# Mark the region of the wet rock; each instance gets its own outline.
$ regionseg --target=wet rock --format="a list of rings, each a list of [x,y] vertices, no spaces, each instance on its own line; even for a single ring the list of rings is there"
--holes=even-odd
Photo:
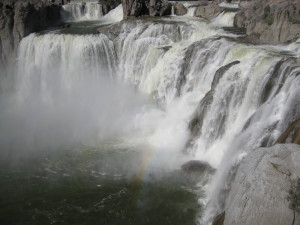
[[[279,137],[276,141],[275,144],[288,143],[300,144],[300,118],[291,123],[288,127]]]
[[[210,166],[207,162],[196,160],[191,160],[181,166],[181,169],[186,172],[189,173],[194,173],[192,172],[201,173],[208,172],[212,173],[216,170]]]
[[[61,17],[60,12],[61,6],[57,4],[45,0],[41,1],[33,0],[27,0],[19,1],[15,0],[9,1],[5,0],[0,6],[0,41],[2,52],[0,52],[3,63],[7,64],[9,60],[13,57],[14,50],[16,50],[21,39],[26,36],[33,32],[36,32],[47,28],[51,26],[59,23]],[[62,2],[58,3],[61,4]]]
[[[168,2],[168,0],[122,0],[123,10],[123,19],[127,19],[131,17],[152,16],[162,16],[171,15],[171,11],[172,7],[171,3]]]
[[[212,4],[205,5],[205,4],[200,6],[196,8],[194,16],[203,18],[208,19],[212,19],[216,17],[222,12],[225,11],[217,4],[216,4],[210,3]]]
[[[131,17],[140,17],[144,15],[149,15],[149,11],[144,0],[122,0],[123,12],[123,18],[126,19],[130,18]]]
[[[254,37],[264,43],[275,43],[290,42],[300,37],[300,2],[296,0],[292,0],[288,1],[284,0],[254,0],[250,1],[244,1],[240,3],[241,10],[236,14],[234,21],[234,25],[238,27],[246,28],[247,35]]]
[[[224,223],[225,216],[225,212],[222,213],[217,216],[216,217],[213,222],[212,225],[223,225]]]
[[[185,15],[187,12],[188,11],[186,7],[181,3],[175,2],[173,8],[174,6],[174,11],[175,15],[182,16],[180,15]]]
[[[290,224],[299,225],[300,221],[294,218],[299,218],[299,213],[289,206],[294,203],[295,198],[291,197],[291,187],[299,180],[300,174],[300,146],[293,144],[282,144],[273,146],[269,148],[258,148],[249,153],[241,162],[238,168],[227,199],[225,205],[226,217],[225,215],[224,225],[249,225],[258,224],[271,225],[275,224],[280,225]],[[297,189],[296,187],[293,192],[296,193]]]
[[[115,8],[120,4],[121,4],[121,0],[98,0],[99,4],[100,3],[102,7],[102,11],[104,15],[106,14],[110,11]]]
[[[172,5],[172,4],[167,1],[169,0],[149,0],[149,2],[146,1],[147,6],[149,10],[149,15],[152,16],[164,16],[171,15]]]

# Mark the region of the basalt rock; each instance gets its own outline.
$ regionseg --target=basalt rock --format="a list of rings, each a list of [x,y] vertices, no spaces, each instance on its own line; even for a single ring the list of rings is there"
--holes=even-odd
[[[212,19],[214,18],[224,11],[218,4],[213,3],[209,4],[208,3],[206,4],[202,4],[201,6],[197,7],[195,11],[195,15],[194,16],[203,18],[208,19]]]
[[[102,11],[104,15],[108,13],[111,10],[115,8],[120,4],[121,4],[121,0],[99,0],[98,2],[100,3],[102,7]]]
[[[279,137],[276,141],[275,144],[288,143],[292,143],[300,145],[300,118],[291,123],[288,127]]]
[[[258,148],[249,153],[241,162],[238,168],[234,179],[231,185],[230,191],[226,200],[225,209],[226,214],[224,222],[224,225],[251,225],[255,224],[274,225],[284,225],[288,224],[299,225],[300,221],[299,206],[296,199],[299,197],[300,157],[300,149],[299,145],[291,144],[279,144],[268,148]]]
[[[33,32],[37,32],[59,23],[61,18],[60,11],[61,7],[60,5],[65,1],[54,1],[54,2],[43,0],[44,1],[30,0],[11,0],[13,1],[4,0],[3,3],[0,3],[0,39],[1,51],[0,53],[3,64],[7,64],[11,57],[13,59],[13,53],[17,48],[22,38],[28,35]]]
[[[172,6],[171,3],[168,2],[168,0],[149,0],[148,2],[146,1],[147,6],[149,10],[149,15],[152,16],[162,16],[171,15]]]
[[[180,15],[178,16],[184,15],[186,14],[188,10],[187,9],[182,3],[175,2],[173,8],[174,6],[174,11],[175,15]]]
[[[131,17],[152,16],[162,16],[171,15],[171,11],[172,7],[171,3],[168,2],[168,0],[122,0],[123,10],[123,15],[124,19],[127,19]]]
[[[297,0],[253,0],[251,1],[244,1],[240,3],[240,8],[243,8],[236,15],[234,21],[234,25],[238,27],[246,28],[247,35],[254,37],[264,43],[273,43],[273,44],[293,41],[300,37],[300,2]]]
[[[181,169],[186,172],[188,173],[192,173],[194,172],[199,173],[203,173],[207,172],[212,173],[215,171],[207,162],[196,160],[191,160],[181,166]]]
[[[145,15],[149,15],[149,11],[146,5],[144,0],[122,0],[123,12],[123,18],[126,19],[130,18],[131,17],[140,17]]]

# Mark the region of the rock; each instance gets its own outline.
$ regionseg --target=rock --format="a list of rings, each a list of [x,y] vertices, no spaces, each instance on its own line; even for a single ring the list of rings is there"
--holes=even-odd
[[[99,0],[97,1],[101,4],[102,8],[102,11],[104,15],[108,13],[111,10],[115,8],[120,4],[121,4],[121,0]]]
[[[144,15],[149,15],[149,9],[148,9],[144,0],[122,0],[123,12],[123,18],[126,19],[130,18],[131,17],[140,17]]]
[[[216,170],[210,166],[207,162],[196,160],[191,160],[181,166],[181,169],[186,172],[190,173],[194,172],[201,173],[207,172],[212,173]]]
[[[172,6],[173,5],[167,1],[169,0],[122,0],[123,10],[123,19],[127,19],[131,17],[152,16],[162,16],[171,15]]]
[[[295,0],[286,1],[284,0],[255,0],[251,1],[244,1],[240,3],[241,10],[236,14],[234,21],[234,25],[238,27],[246,28],[247,35],[256,36],[257,39],[264,43],[273,43],[273,44],[286,42],[290,42],[300,37],[300,2]]]
[[[275,144],[288,143],[300,144],[300,118],[290,124],[286,130],[282,133],[276,141]]]
[[[180,15],[185,15],[187,12],[188,11],[186,7],[181,3],[175,2],[173,8],[174,6],[174,11],[175,15],[182,16]]]
[[[299,179],[300,175],[300,146],[292,144],[281,144],[266,148],[258,148],[249,153],[241,162],[238,168],[228,196],[226,200],[225,209],[226,213],[224,225],[251,225],[255,224],[274,225],[272,224],[281,225],[291,224],[300,225],[300,220],[295,220],[300,215],[293,209],[288,206],[294,203],[295,197],[289,193],[296,193],[298,185],[292,191],[291,189]]]
[[[40,1],[34,0],[15,0],[9,1],[5,0],[0,6],[0,38],[1,50],[0,54],[4,65],[10,61],[10,58],[14,58],[13,54],[22,38],[28,35],[33,32],[37,32],[59,23],[61,16],[60,12],[61,6],[57,4],[44,0]],[[59,1],[60,5],[64,1]]]
[[[224,11],[219,5],[215,4],[210,4],[206,5],[202,5],[196,8],[194,16],[203,18],[208,19],[212,19],[219,15],[220,13]]]
[[[167,1],[169,0],[149,0],[149,3],[148,1],[147,6],[149,10],[149,15],[152,16],[164,16],[171,15],[172,5],[172,4]]]
[[[213,222],[212,225],[223,225],[224,223],[225,216],[225,212],[222,213],[217,216],[216,217]]]

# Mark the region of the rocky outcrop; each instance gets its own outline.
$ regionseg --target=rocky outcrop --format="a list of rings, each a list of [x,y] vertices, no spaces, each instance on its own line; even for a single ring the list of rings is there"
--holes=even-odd
[[[168,0],[150,0],[147,2],[146,0],[147,7],[149,10],[149,15],[152,16],[162,16],[171,15],[172,6],[171,3],[168,2]]]
[[[294,40],[300,37],[300,1],[296,0],[253,0],[251,1],[244,1],[240,3],[241,10],[235,15],[234,25],[242,28],[246,28],[246,34],[253,37],[261,41],[259,42],[270,43],[276,43],[289,42]]]
[[[14,51],[18,46],[21,39],[26,36],[33,32],[36,32],[47,28],[58,23],[60,20],[60,5],[64,1],[56,1],[56,4],[48,1],[29,0],[19,1],[5,1],[2,3],[0,3],[0,43],[1,47],[0,49],[1,59],[5,65],[6,64]]]
[[[298,144],[300,145],[300,118],[290,124],[288,128],[282,133],[276,141],[275,144],[287,143],[291,143]]]
[[[104,15],[108,13],[111,10],[115,8],[120,4],[121,4],[121,0],[99,0],[98,2],[100,3],[102,7],[102,11]]]
[[[124,19],[127,19],[131,17],[152,16],[162,16],[171,15],[171,11],[172,7],[171,3],[168,2],[168,0],[122,0],[123,10]]]
[[[208,19],[212,19],[219,15],[220,13],[224,11],[218,4],[214,2],[209,4],[204,2],[203,4],[196,8],[194,16],[203,18]]]
[[[259,148],[254,150],[245,157],[241,162],[237,170],[236,175],[231,187],[225,206],[225,216],[224,225],[251,225],[255,224],[274,225],[288,225],[286,224],[296,225],[300,225],[300,216],[297,211],[298,207],[297,203],[300,173],[300,146],[293,144],[274,145],[269,148]]]
[[[182,16],[180,15],[185,15],[187,12],[188,11],[186,7],[181,3],[175,2],[173,6],[174,7],[174,11],[175,15]]]

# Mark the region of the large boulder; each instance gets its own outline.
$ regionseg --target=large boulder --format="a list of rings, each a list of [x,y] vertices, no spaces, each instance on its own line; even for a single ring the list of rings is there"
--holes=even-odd
[[[300,37],[300,1],[296,0],[292,0],[288,1],[284,0],[253,0],[251,1],[244,1],[240,3],[241,10],[235,15],[234,25],[242,28],[246,28],[246,33],[257,38],[262,42],[267,43],[276,43],[289,42],[294,40]]]
[[[147,7],[146,6],[146,2],[143,0],[122,0],[123,12],[123,18],[126,19],[130,18],[131,17],[139,17],[144,15],[148,15],[149,13],[149,11]]]
[[[285,225],[287,224],[300,225],[299,205],[299,194],[300,188],[299,184],[300,174],[300,146],[293,144],[282,144],[267,148],[259,148],[254,150],[245,157],[241,162],[237,170],[235,178],[231,185],[231,188],[225,206],[225,216],[224,225],[251,225],[255,224],[274,225]]]
[[[205,5],[207,4],[200,5],[200,6],[196,8],[194,16],[203,18],[208,19],[212,19],[216,17],[222,12],[225,11],[217,4],[212,3],[210,4]]]
[[[187,12],[188,11],[186,7],[181,3],[175,2],[173,6],[174,7],[174,11],[175,15],[182,16],[180,15],[185,15]]]
[[[131,17],[152,16],[162,16],[171,15],[172,8],[172,4],[167,1],[169,0],[122,0],[123,10],[123,15],[124,19],[127,19]]]
[[[147,6],[149,10],[149,15],[152,16],[162,16],[171,15],[172,8],[172,4],[167,1],[169,0],[150,0],[147,2]]]

